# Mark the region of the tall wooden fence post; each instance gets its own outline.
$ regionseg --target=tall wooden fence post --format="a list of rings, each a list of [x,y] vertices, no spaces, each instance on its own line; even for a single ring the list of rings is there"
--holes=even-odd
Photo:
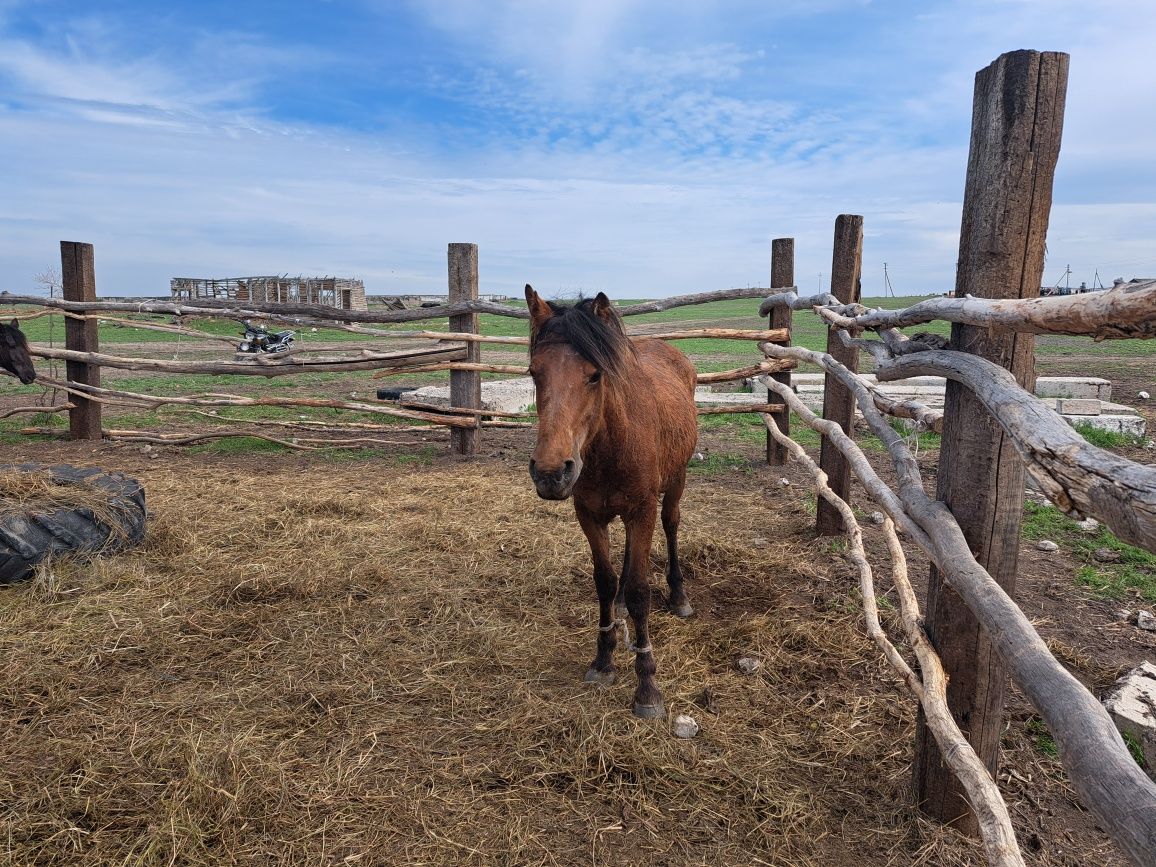
[[[1027,298],[1039,296],[1052,192],[1052,183],[1060,145],[1069,56],[1055,52],[1016,51],[1002,55],[976,76],[971,139],[963,208],[956,297]],[[978,561],[1008,593],[1014,595],[1024,487],[1024,468],[1009,439],[970,390],[948,381],[936,496],[954,515]],[[997,768],[1006,676],[1004,665],[964,603],[931,568],[925,626],[949,676],[947,696],[953,715],[994,778]],[[972,835],[979,827],[922,718],[918,727],[915,764],[915,798],[925,812]],[[952,348],[981,356],[1011,371],[1026,390],[1034,390],[1034,336],[955,324],[952,328]]]
[[[794,286],[794,238],[778,238],[772,240],[771,257],[771,289]],[[768,431],[766,445],[767,464],[778,466],[786,463],[787,451]],[[771,312],[769,319],[769,329],[792,328],[792,310],[785,306],[776,306]],[[785,405],[782,410],[771,414],[775,423],[784,434],[790,434],[790,412]],[[772,379],[789,387],[791,383],[791,371],[783,371],[771,374]],[[768,403],[783,403],[776,394],[768,389]],[[791,339],[789,335],[785,341],[776,341],[777,345],[791,346]]]
[[[479,299],[478,245],[469,243],[449,243],[448,248],[448,300],[450,304]],[[479,372],[453,370],[450,376],[450,402],[453,407],[473,409],[481,409],[481,381]],[[479,438],[480,417],[476,428],[452,428],[450,436],[451,452],[456,455],[471,456],[477,453]],[[478,333],[478,314],[471,312],[449,317],[449,328],[451,332]],[[470,341],[465,361],[480,363],[480,343]]]
[[[831,293],[843,303],[853,303],[859,301],[863,238],[863,216],[843,214],[836,217],[831,278]],[[845,433],[852,435],[855,402],[851,391],[829,372],[824,378],[824,395],[823,418],[838,423]],[[851,474],[849,463],[824,435],[821,440],[820,467],[827,475],[830,487],[838,497],[849,503]],[[816,529],[819,535],[836,535],[845,532],[842,515],[825,500],[819,497],[817,505]],[[827,352],[853,372],[858,370],[858,349],[843,346],[834,329],[828,329]]]
[[[97,300],[95,282],[94,259],[94,246],[87,243],[62,241],[60,245],[63,298],[67,301],[85,302]],[[75,406],[69,411],[70,437],[75,440],[99,440],[102,436],[101,403],[71,394],[69,399]],[[81,320],[65,318],[65,344],[67,350],[95,353],[99,351],[98,323],[95,319]],[[100,366],[74,361],[66,361],[66,378],[71,381],[96,387],[100,387]]]

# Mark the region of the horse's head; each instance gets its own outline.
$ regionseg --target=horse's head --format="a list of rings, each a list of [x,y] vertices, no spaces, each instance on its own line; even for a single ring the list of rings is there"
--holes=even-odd
[[[600,428],[606,390],[619,374],[624,359],[632,350],[619,317],[604,294],[566,306],[545,301],[527,284],[525,291],[531,317],[530,372],[535,384],[539,434],[528,469],[539,495],[544,499],[561,500],[570,496],[582,470],[584,449]]]
[[[13,319],[10,325],[0,324],[0,366],[14,375],[24,384],[31,384],[36,378],[36,373],[29,353],[27,341],[19,326],[18,320]]]

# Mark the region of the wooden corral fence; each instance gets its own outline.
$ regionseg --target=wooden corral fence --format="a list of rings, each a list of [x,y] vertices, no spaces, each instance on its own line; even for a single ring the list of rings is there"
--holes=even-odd
[[[818,466],[790,440],[771,415],[764,416],[772,439],[811,468],[829,519],[819,512],[818,532],[846,532],[858,570],[868,631],[919,699],[922,711],[914,764],[916,801],[932,816],[982,835],[991,864],[1023,864],[1008,816],[994,783],[1008,674],[1044,719],[1059,748],[1060,758],[1084,804],[1136,864],[1156,865],[1156,785],[1133,759],[1103,706],[1053,656],[1013,600],[1026,473],[1058,508],[1072,517],[1094,517],[1128,543],[1156,552],[1156,467],[1135,463],[1093,446],[1034,395],[1034,334],[1066,334],[1102,339],[1156,337],[1156,282],[1131,284],[1093,296],[1038,298],[1054,170],[1058,158],[1068,62],[1065,54],[1021,51],[1003,55],[977,76],[955,298],[932,299],[901,311],[867,310],[855,298],[862,241],[862,217],[844,214],[836,223],[831,293],[802,299],[791,289],[769,297],[759,311],[782,323],[784,310],[812,309],[830,324],[827,353],[761,343],[766,357],[815,363],[827,373],[823,419],[810,412],[786,384],[764,376],[771,397],[779,396],[798,417],[825,436]],[[884,527],[907,643],[918,665],[918,674],[884,635],[875,609],[873,579],[847,493],[852,471],[886,514]],[[855,372],[860,350],[871,355],[879,382],[926,376],[947,377],[945,412],[888,398]],[[917,429],[942,430],[936,500],[926,495],[917,462],[886,416],[909,418]],[[854,407],[887,447],[899,483],[894,491],[881,480],[850,436]],[[932,563],[926,612],[921,616],[911,589],[897,527],[924,551]],[[897,330],[937,320],[952,322],[951,340]],[[870,329],[879,340],[859,336]]]
[[[1156,552],[1156,467],[1137,464],[1092,446],[1032,394],[1034,334],[1083,335],[1100,339],[1156,337],[1156,282],[1071,297],[1038,298],[1052,179],[1059,147],[1067,69],[1067,55],[1026,51],[1003,55],[977,77],[956,297],[926,301],[901,311],[868,310],[858,304],[864,218],[842,214],[835,223],[831,293],[801,299],[793,286],[794,239],[773,241],[770,286],[684,296],[620,308],[625,316],[729,298],[763,298],[759,313],[771,319],[766,330],[703,329],[646,335],[665,338],[724,337],[756,341],[763,358],[742,369],[699,375],[702,383],[758,376],[768,389],[767,403],[756,407],[767,423],[769,463],[794,459],[812,471],[822,505],[816,516],[819,533],[846,533],[857,572],[868,632],[919,702],[922,720],[915,753],[916,799],[932,816],[980,834],[992,865],[1023,865],[1008,813],[994,782],[1006,676],[1011,677],[1045,721],[1059,748],[1060,759],[1085,805],[1134,863],[1156,867],[1156,785],[1136,764],[1104,708],[1054,657],[1013,599],[1025,471],[1062,511],[1076,517],[1094,517],[1125,541]],[[450,302],[435,308],[378,312],[336,311],[314,306],[97,302],[91,244],[62,243],[65,301],[6,295],[5,301],[51,307],[69,317],[66,350],[38,349],[37,354],[66,361],[72,437],[101,437],[100,408],[107,402],[147,408],[175,404],[195,409],[257,405],[318,406],[381,414],[451,426],[454,452],[472,454],[485,425],[529,424],[524,415],[481,409],[479,373],[525,373],[524,365],[486,365],[478,354],[483,343],[525,345],[526,338],[479,335],[478,313],[527,318],[526,310],[479,300],[477,246],[451,243],[448,256]],[[96,322],[119,313],[282,322],[338,327],[367,336],[429,340],[430,348],[392,352],[365,349],[336,357],[308,349],[242,361],[180,361],[117,357],[99,352]],[[443,412],[363,402],[221,395],[166,397],[100,387],[99,368],[272,376],[321,371],[451,371],[452,409]],[[900,602],[902,639],[889,640],[877,615],[873,573],[849,499],[852,473],[883,511],[891,577]],[[926,375],[945,376],[950,382],[945,412],[886,396],[856,372],[861,351],[871,356],[879,382]],[[915,459],[888,417],[943,433],[937,498],[927,495]],[[898,480],[895,490],[883,482],[854,441],[855,408],[886,446]],[[791,389],[789,371],[800,362],[818,365],[827,374],[823,418],[814,415]],[[830,325],[826,353],[790,345],[791,310],[813,310]],[[921,548],[933,565],[926,613],[919,611],[899,533]],[[816,464],[788,435],[789,412],[823,436]],[[448,332],[384,330],[371,325],[450,317]],[[951,341],[898,330],[935,320],[952,322]],[[168,332],[234,342],[170,323],[148,325]]]
[[[373,446],[374,434],[399,428],[361,422],[352,425],[280,422],[310,431],[309,436],[275,437],[254,430],[218,428],[208,432],[177,434],[106,429],[101,408],[110,404],[149,410],[171,405],[204,415],[228,407],[317,407],[405,419],[449,428],[452,453],[467,456],[477,453],[480,428],[530,426],[534,414],[484,409],[481,398],[481,372],[527,375],[526,364],[484,364],[479,353],[483,344],[528,346],[528,337],[480,335],[478,313],[528,319],[526,308],[479,300],[478,247],[458,242],[448,246],[448,303],[419,309],[356,311],[315,304],[251,303],[205,299],[191,303],[156,301],[100,301],[96,295],[94,247],[87,243],[61,242],[63,300],[0,293],[0,302],[46,308],[39,314],[65,316],[65,349],[35,346],[32,354],[66,362],[66,381],[40,376],[38,381],[66,392],[69,403],[47,409],[68,412],[73,439],[111,439],[179,444],[232,436],[255,436],[298,449]],[[321,398],[213,394],[178,396],[148,394],[101,386],[101,368],[172,374],[242,375],[267,378],[312,373],[375,371],[377,376],[450,371],[450,406],[444,407]],[[174,347],[184,338],[219,342],[234,350],[238,339],[188,327],[185,319],[261,320],[270,323],[337,329],[365,336],[378,345],[384,340],[403,340],[410,346],[390,352],[353,343],[315,348],[300,343],[289,351],[209,359],[129,357],[101,351],[98,323],[112,323],[172,334]],[[618,308],[624,317],[735,298],[764,298],[768,287],[745,287],[650,301]],[[748,329],[708,328],[657,332],[645,330],[644,336],[662,339],[713,338],[790,343],[788,328]],[[699,383],[727,382],[794,368],[795,361],[764,359],[738,369],[699,374]],[[782,403],[703,407],[700,413],[786,411]],[[449,318],[449,331],[386,329],[373,326]],[[11,312],[24,320],[32,317],[19,310]],[[24,410],[42,412],[46,407],[29,407]],[[413,349],[422,340],[430,345]]]

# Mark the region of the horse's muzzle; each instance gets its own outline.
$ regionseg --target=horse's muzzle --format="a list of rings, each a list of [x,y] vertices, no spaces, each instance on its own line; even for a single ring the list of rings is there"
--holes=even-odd
[[[538,467],[536,461],[530,460],[529,473],[535,485],[537,493],[541,498],[551,500],[564,500],[570,496],[582,467],[573,460],[567,460],[561,468],[554,470],[543,470]]]

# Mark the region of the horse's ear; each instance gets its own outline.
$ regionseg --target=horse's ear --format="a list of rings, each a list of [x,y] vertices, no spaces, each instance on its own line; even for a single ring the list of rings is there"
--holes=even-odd
[[[531,319],[531,333],[536,333],[539,329],[553,314],[549,304],[538,295],[529,283],[525,285],[525,295]]]
[[[615,315],[610,301],[604,292],[599,292],[596,296],[592,306],[592,310],[596,316],[605,322],[610,323],[614,321]]]
[[[13,318],[10,324],[12,328],[19,330],[19,321],[17,318]]]

